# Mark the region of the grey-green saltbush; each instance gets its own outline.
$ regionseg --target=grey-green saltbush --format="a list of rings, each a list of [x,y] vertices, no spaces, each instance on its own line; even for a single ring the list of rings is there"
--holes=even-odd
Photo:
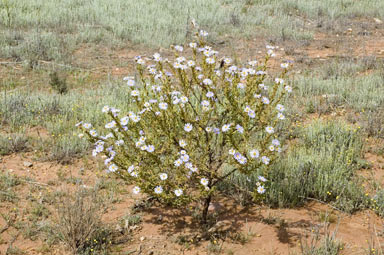
[[[332,202],[333,205],[347,212],[352,212],[369,206],[369,200],[355,175],[355,170],[359,168],[359,164],[362,151],[362,142],[360,134],[353,128],[344,123],[332,121],[327,122],[317,121],[312,124],[304,128],[299,131],[300,141],[286,153],[285,157],[274,164],[268,176],[268,191],[264,202],[269,205],[275,207],[293,207],[303,205],[309,200],[313,199],[325,202]],[[249,177],[240,174],[236,174],[227,182],[223,185],[233,186],[231,194],[235,194],[244,202],[250,199],[248,192],[253,190],[257,185],[257,174]]]

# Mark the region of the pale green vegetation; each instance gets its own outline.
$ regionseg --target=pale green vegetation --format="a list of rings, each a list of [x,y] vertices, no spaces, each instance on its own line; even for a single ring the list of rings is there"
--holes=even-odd
[[[0,161],[9,154],[29,152],[37,160],[47,160],[67,164],[75,158],[87,159],[91,150],[90,144],[79,137],[75,124],[81,120],[90,121],[99,131],[108,118],[99,110],[106,104],[129,112],[131,103],[125,83],[110,77],[94,80],[89,79],[89,69],[74,69],[77,60],[72,55],[77,49],[105,47],[112,51],[129,46],[147,48],[141,54],[150,56],[156,49],[167,48],[170,44],[183,43],[190,40],[192,33],[188,24],[194,17],[203,29],[210,31],[208,39],[219,51],[221,46],[235,48],[239,40],[259,39],[277,45],[291,42],[295,45],[308,45],[316,32],[340,35],[351,25],[364,28],[366,21],[376,18],[384,19],[384,1],[378,0],[307,0],[197,0],[189,1],[145,0],[141,1],[123,0],[108,1],[104,0],[87,1],[73,0],[0,0],[0,61],[23,63],[25,68],[9,68],[9,76],[0,77]],[[358,170],[370,168],[370,164],[362,159],[367,148],[366,137],[380,146],[375,153],[384,155],[381,138],[384,138],[384,67],[382,59],[367,55],[359,58],[341,57],[321,63],[317,60],[304,58],[298,65],[305,66],[290,80],[295,84],[293,99],[285,102],[287,121],[276,129],[284,138],[286,144],[281,159],[271,166],[266,196],[257,202],[273,207],[297,207],[316,200],[348,213],[369,208],[382,217],[384,209],[384,192],[379,183],[372,187],[362,185],[364,180],[358,176]],[[34,240],[40,238],[50,245],[62,241],[80,254],[90,254],[92,249],[108,254],[111,245],[103,240],[112,230],[96,220],[93,238],[100,241],[99,246],[68,231],[65,217],[78,218],[72,227],[87,231],[82,221],[86,218],[93,220],[101,207],[97,204],[88,204],[89,208],[76,207],[76,202],[61,207],[62,221],[51,221],[50,206],[58,205],[58,199],[65,196],[62,191],[46,192],[43,187],[34,185],[28,195],[28,204],[22,221],[20,211],[9,210],[8,214],[1,215],[9,225],[22,232],[23,237]],[[256,186],[258,174],[247,176],[236,174],[219,186],[241,204],[254,205],[251,194]],[[27,180],[2,171],[0,175],[0,206],[11,204],[17,205],[22,196],[17,192]],[[343,244],[328,233],[324,239],[302,245],[301,254],[339,254]],[[109,203],[120,201],[118,194],[124,185],[113,180],[99,179],[95,186],[96,193],[103,192]],[[69,64],[58,69],[67,75],[54,77],[55,70],[39,68],[41,61]],[[121,225],[139,225],[141,216],[130,215],[120,219]],[[83,184],[82,178],[62,176],[58,173],[58,180],[71,184]],[[90,198],[78,193],[73,193],[74,202]],[[8,254],[24,254],[16,247],[10,246]],[[27,77],[23,82],[17,74],[24,71]],[[309,120],[317,116],[328,120]],[[368,254],[382,254],[377,251],[370,250]],[[38,200],[33,196],[38,193],[43,195]],[[53,235],[52,231],[58,228],[62,231]],[[54,189],[57,180],[48,185]],[[28,75],[35,76],[30,81]],[[78,241],[80,246],[72,245]]]
[[[275,164],[269,177],[271,180],[267,188],[268,192],[265,202],[271,206],[286,207],[296,207],[302,205],[312,198],[320,201],[329,202],[344,211],[352,213],[357,210],[369,207],[370,203],[356,177],[355,171],[361,168],[364,162],[361,158],[362,154],[362,143],[361,136],[358,131],[344,123],[336,122],[324,122],[318,121],[306,127],[299,129],[297,135],[301,138],[299,143],[291,147],[286,156]],[[257,174],[249,177],[238,174],[232,176],[223,189],[232,194],[243,203],[250,199],[248,192],[252,191],[256,186]]]
[[[249,37],[257,35],[265,36],[272,40],[311,40],[314,28],[323,28],[329,31],[337,31],[345,20],[358,17],[364,18],[383,17],[384,2],[379,0],[362,1],[348,0],[306,1],[290,0],[286,1],[276,0],[192,0],[173,1],[163,0],[124,1],[120,0],[113,1],[101,0],[92,1],[20,0],[1,0],[0,21],[2,32],[0,38],[0,57],[11,58],[18,60],[26,60],[31,67],[35,66],[39,60],[70,62],[71,57],[70,53],[82,44],[100,44],[119,47],[127,43],[142,44],[154,47],[166,47],[171,44],[185,42],[187,38],[191,36],[191,31],[187,28],[192,17],[198,20],[199,24],[207,30],[212,31],[213,35],[212,40],[216,41],[220,38],[233,37]]]

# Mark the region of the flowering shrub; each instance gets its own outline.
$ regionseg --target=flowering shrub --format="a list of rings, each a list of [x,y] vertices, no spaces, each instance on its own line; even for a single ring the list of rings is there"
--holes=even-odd
[[[274,56],[273,47],[268,46],[268,53],[262,63],[254,60],[241,67],[234,65],[229,57],[219,58],[219,53],[206,44],[207,32],[201,30],[196,36],[196,41],[189,44],[188,51],[182,46],[172,46],[175,56],[175,61],[164,59],[158,52],[149,58],[136,56],[136,65],[139,78],[129,77],[124,78],[130,91],[129,96],[133,103],[129,112],[123,112],[111,106],[106,106],[101,110],[110,116],[110,122],[105,124],[106,134],[101,136],[91,124],[82,122],[78,124],[84,131],[95,145],[93,156],[101,153],[106,156],[105,163],[107,171],[135,185],[132,191],[136,194],[142,192],[158,198],[160,202],[179,206],[198,201],[203,201],[202,218],[206,222],[208,207],[216,190],[216,185],[235,172],[250,173],[262,168],[266,176],[268,167],[281,151],[281,145],[275,132],[276,122],[284,120],[284,106],[280,104],[283,97],[292,91],[291,87],[285,84],[284,78],[290,65],[287,63],[280,64],[283,69],[281,76],[273,80],[267,74],[267,61]],[[259,196],[265,192],[264,183],[268,180],[260,175],[260,184],[255,192],[255,196]],[[192,52],[185,57],[181,55],[184,51]],[[223,167],[230,168],[229,172],[223,173]]]

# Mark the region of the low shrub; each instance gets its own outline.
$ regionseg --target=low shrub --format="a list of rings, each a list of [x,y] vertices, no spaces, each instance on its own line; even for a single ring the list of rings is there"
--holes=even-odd
[[[212,198],[217,191],[217,185],[234,173],[239,172],[249,174],[258,170],[264,175],[268,174],[269,165],[280,156],[281,148],[276,127],[277,123],[284,120],[282,100],[293,89],[284,79],[288,71],[289,63],[282,63],[283,71],[279,77],[274,79],[267,74],[267,61],[274,55],[272,46],[268,46],[268,53],[263,61],[251,61],[242,67],[233,65],[230,58],[219,58],[218,53],[205,43],[206,32],[202,30],[197,34],[196,41],[189,44],[191,55],[189,59],[180,55],[184,50],[184,46],[173,46],[175,61],[162,58],[159,53],[155,53],[152,58],[136,57],[138,77],[126,77],[125,79],[130,90],[128,97],[132,103],[127,113],[108,105],[102,109],[110,118],[104,129],[94,129],[90,123],[82,122],[78,124],[87,135],[88,139],[96,145],[92,155],[102,154],[107,157],[105,163],[109,172],[130,183],[134,183],[133,193],[143,192],[154,197],[164,204],[180,206],[201,201],[201,221],[206,224],[208,209]],[[264,195],[265,187],[261,185],[252,192],[256,198]],[[228,172],[223,172],[224,165]],[[265,177],[260,177],[263,182]]]

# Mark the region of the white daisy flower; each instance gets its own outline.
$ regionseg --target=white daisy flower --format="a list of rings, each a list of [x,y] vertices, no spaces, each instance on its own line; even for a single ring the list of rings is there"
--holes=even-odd
[[[278,113],[277,116],[278,119],[283,120],[285,119],[285,117],[282,113]]]
[[[135,171],[133,171],[129,174],[133,177],[138,177],[138,173]]]
[[[174,163],[175,166],[178,167],[184,162],[179,158],[180,159],[175,160]]]
[[[209,90],[206,94],[207,97],[210,98],[214,97],[214,93],[210,91]]]
[[[159,176],[162,181],[166,180],[168,177],[169,176],[165,173],[160,173]]]
[[[131,91],[131,96],[135,96],[135,97],[139,96],[139,91],[138,90],[135,90]]]
[[[96,137],[97,135],[97,131],[95,130],[90,130],[89,133],[92,137]]]
[[[164,102],[160,103],[159,104],[159,108],[163,110],[166,110],[168,108],[168,104]]]
[[[189,155],[185,154],[181,156],[180,159],[184,162],[188,162],[189,160]]]
[[[265,193],[265,189],[264,186],[260,186],[257,188],[257,192],[260,194],[261,194]]]
[[[234,155],[236,152],[236,150],[232,148],[233,149],[231,149],[227,152],[231,155]]]
[[[252,110],[248,112],[248,116],[251,118],[255,118],[256,116],[255,112]]]
[[[105,128],[110,129],[110,128],[114,128],[116,126],[116,122],[114,120],[110,122],[105,125]]]
[[[192,131],[193,127],[192,124],[188,123],[186,123],[184,127],[184,129],[187,133],[188,132]]]
[[[247,78],[245,77],[248,76],[248,69],[244,68],[243,68],[240,73],[240,74],[243,78]]]
[[[136,186],[132,189],[132,192],[135,194],[139,194],[141,190],[140,187]]]
[[[132,121],[136,123],[140,121],[141,117],[140,119],[140,116],[134,115],[131,119]]]
[[[243,165],[247,163],[247,161],[246,157],[242,156],[238,161],[239,163]]]
[[[208,32],[204,31],[205,30],[200,30],[199,34],[200,36],[207,37],[208,36]]]
[[[102,108],[102,112],[105,113],[109,112],[110,109],[109,106],[105,106]]]
[[[117,165],[113,164],[111,165],[110,165],[108,169],[110,173],[111,172],[114,172],[118,170],[118,169]]]
[[[188,98],[189,97],[184,96],[183,95],[180,99],[183,104],[187,103],[189,101]]]
[[[229,58],[224,58],[223,61],[226,65],[228,65],[233,61]]]
[[[140,58],[138,59],[137,60],[137,64],[141,65],[145,65],[145,61],[141,58]]]
[[[127,125],[129,121],[129,117],[127,116],[126,116],[120,119],[120,121],[121,125],[126,126]]]
[[[154,191],[156,194],[160,194],[164,191],[163,190],[162,186],[156,186],[154,190]]]
[[[206,58],[206,63],[210,64],[214,64],[215,62],[214,58],[208,57],[210,58]]]
[[[148,153],[149,151],[150,153],[154,152],[155,149],[154,145],[148,145],[146,149]]]
[[[210,105],[209,101],[205,100],[204,99],[201,103],[202,106],[204,107],[208,107]]]
[[[262,176],[258,176],[258,179],[263,182],[266,182],[268,180],[266,178]]]
[[[289,93],[293,92],[292,91],[292,87],[288,86],[285,86],[285,90]]]
[[[276,108],[279,112],[283,112],[285,109],[283,105],[279,104],[278,105],[277,103]]]
[[[236,125],[236,129],[239,133],[243,133],[244,132],[244,128],[240,125],[238,124]]]
[[[274,151],[275,149],[276,148],[272,145],[271,145],[268,147],[270,151]]]
[[[207,78],[208,79],[204,79],[203,82],[203,84],[208,85],[212,85],[213,84],[212,80]]]
[[[206,130],[208,132],[212,132],[212,127],[206,127],[205,131]]]
[[[223,124],[222,130],[223,132],[227,132],[230,128],[231,124],[225,124],[224,126]]]
[[[127,81],[127,85],[130,87],[134,87],[136,84],[135,80],[131,79]]]
[[[133,165],[129,166],[127,170],[129,174],[130,173],[133,171],[134,171],[135,167],[136,166]]]
[[[268,165],[270,163],[270,159],[266,156],[262,156],[261,161],[266,165]]]
[[[251,158],[258,158],[259,156],[259,151],[256,149],[254,149],[249,152]]]
[[[189,42],[189,47],[195,49],[196,49],[197,45],[197,43],[191,42],[190,44]]]
[[[246,113],[248,113],[253,110],[249,107],[251,106],[246,106],[244,109],[245,114]]]
[[[175,97],[172,102],[174,105],[178,104],[180,101],[180,99],[176,97]]]
[[[265,129],[267,133],[271,134],[274,133],[274,128],[270,126],[267,126]]]
[[[82,127],[86,129],[90,129],[92,126],[93,125],[89,123],[86,123],[82,124]]]
[[[158,62],[162,60],[161,55],[159,53],[155,53],[153,56],[154,61]]]
[[[176,69],[180,69],[182,65],[178,62],[175,62],[173,65],[174,68]]]
[[[177,58],[176,57],[176,61],[179,63],[183,63],[182,62],[186,61],[186,58],[182,56]]]
[[[181,196],[183,194],[183,190],[181,189],[176,189],[174,192],[177,197]]]
[[[180,147],[183,147],[184,148],[187,144],[184,140],[180,140],[179,143]]]
[[[275,139],[273,139],[272,142],[273,145],[276,146],[280,146],[280,144],[279,140]]]
[[[283,63],[280,65],[282,66],[280,67],[285,69],[289,67],[289,63]]]
[[[174,46],[174,49],[177,51],[182,52],[183,51],[183,47],[178,45]]]
[[[201,178],[200,182],[203,186],[207,186],[209,184],[208,179],[204,178]]]
[[[267,97],[263,97],[262,100],[263,103],[265,104],[269,104],[270,102],[270,101]]]
[[[285,81],[281,78],[275,78],[275,83],[278,84],[283,84],[284,82]]]

